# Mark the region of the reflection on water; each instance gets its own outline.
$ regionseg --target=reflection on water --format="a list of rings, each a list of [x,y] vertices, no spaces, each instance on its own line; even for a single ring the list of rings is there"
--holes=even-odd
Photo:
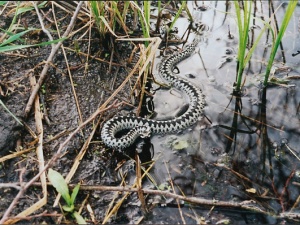
[[[154,136],[148,146],[153,145],[155,165],[151,172],[157,186],[165,189],[174,189],[176,193],[183,195],[236,202],[254,200],[256,206],[273,214],[299,209],[297,198],[299,197],[300,168],[299,159],[300,115],[300,94],[296,87],[300,85],[299,80],[291,79],[287,83],[295,86],[272,86],[264,89],[259,86],[270,50],[271,36],[267,33],[256,50],[249,65],[245,70],[246,79],[242,93],[233,93],[232,86],[235,81],[236,65],[235,56],[237,51],[238,37],[232,2],[228,1],[202,1],[196,8],[193,2],[189,2],[196,20],[200,20],[208,25],[210,30],[199,45],[200,51],[178,65],[179,74],[199,86],[206,96],[207,105],[205,109],[205,115],[197,125],[177,134]],[[273,224],[280,222],[273,217],[260,214],[221,208],[205,208],[184,204],[181,209],[187,223],[199,223],[201,216],[213,223],[226,219],[241,223],[268,223]],[[295,55],[300,47],[299,31],[295,27],[299,26],[300,7],[298,6],[294,17],[291,21],[282,43],[283,53],[277,56],[277,62],[281,62],[283,57],[291,70],[283,70],[280,79],[299,75],[299,56]],[[156,119],[165,119],[176,116],[182,109],[186,101],[185,97],[173,90],[157,90],[153,98],[154,111],[158,114]],[[178,214],[177,203],[171,204],[163,204],[173,200],[161,198],[161,203],[166,206],[162,208],[154,208],[150,217],[155,217],[154,221],[164,221],[172,223],[182,222],[182,217]],[[263,18],[269,10],[267,2],[255,2],[256,12],[255,16]],[[253,43],[263,25],[260,21],[254,20],[250,35],[249,44]],[[280,24],[285,10],[285,5],[274,1],[274,7],[277,11],[277,19]],[[179,36],[184,33],[187,22],[185,18],[180,18],[177,25],[179,29]],[[184,147],[178,147],[178,143],[183,144]]]

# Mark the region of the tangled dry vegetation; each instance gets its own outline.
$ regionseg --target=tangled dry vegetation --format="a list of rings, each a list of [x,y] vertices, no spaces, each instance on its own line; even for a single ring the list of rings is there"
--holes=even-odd
[[[111,221],[130,194],[137,193],[141,210],[145,213],[150,209],[145,202],[145,195],[159,195],[176,199],[180,211],[180,200],[200,205],[237,208],[267,215],[271,214],[254,203],[256,202],[231,202],[208,200],[203,198],[187,197],[166,191],[143,188],[142,181],[156,162],[150,162],[146,170],[140,164],[137,154],[135,159],[136,167],[136,179],[132,186],[125,185],[124,178],[119,186],[91,185],[87,182],[81,181],[79,191],[81,197],[74,207],[74,202],[68,203],[68,207],[57,208],[63,201],[60,196],[69,191],[57,189],[59,193],[56,197],[51,184],[47,179],[47,172],[58,164],[68,188],[73,189],[77,183],[73,181],[74,176],[80,171],[85,169],[80,168],[82,161],[88,154],[88,150],[96,144],[99,157],[105,166],[110,156],[105,147],[94,137],[105,118],[123,106],[132,105],[125,96],[137,95],[140,100],[145,93],[144,85],[147,79],[146,75],[151,74],[153,60],[161,42],[161,38],[151,36],[149,27],[139,24],[139,18],[150,19],[150,15],[144,13],[135,2],[125,1],[122,5],[112,1],[102,2],[97,5],[91,2],[75,2],[71,4],[52,1],[47,2],[23,2],[19,4],[15,2],[7,2],[0,7],[0,14],[2,18],[7,17],[11,26],[3,28],[8,32],[1,31],[0,44],[6,41],[21,28],[27,36],[26,44],[22,43],[21,36],[16,37],[0,47],[6,47],[1,54],[1,58],[7,63],[12,58],[30,59],[30,53],[24,47],[43,52],[26,70],[22,72],[22,77],[12,77],[1,71],[3,78],[0,82],[0,95],[5,99],[21,93],[20,104],[23,112],[11,110],[11,114],[21,125],[24,132],[16,142],[15,151],[11,151],[0,158],[2,165],[1,169],[6,171],[2,177],[1,190],[1,199],[3,203],[0,224],[8,224],[26,220],[33,222],[65,223],[74,222],[73,216],[79,223],[86,222],[99,223],[99,217],[103,224]],[[47,114],[47,110],[41,97],[44,86],[50,79],[49,70],[63,74],[64,79],[69,79],[72,102],[75,106],[76,119],[71,121],[73,126],[62,129],[46,131],[51,123]],[[104,65],[107,75],[124,68],[125,72],[129,71],[121,82],[118,76],[112,78],[108,97],[97,94],[103,98],[94,102],[97,106],[88,108],[89,102],[83,104],[84,91],[78,95],[72,72],[80,69],[80,76],[87,76],[94,62]],[[93,193],[97,192],[122,193],[122,197],[118,199],[113,198],[110,204],[106,205],[103,216],[95,215],[95,210],[89,202],[89,195],[85,191]],[[112,44],[116,38],[119,43],[124,43],[125,49],[131,42],[131,48],[126,53],[128,60],[123,63],[116,63],[115,57],[118,53]],[[140,26],[140,34],[130,34],[128,26],[121,19],[128,12],[124,9],[132,9],[132,26]],[[95,44],[95,26],[101,31],[97,42],[103,45],[95,50],[91,43]],[[287,213],[281,213],[275,217],[282,218],[299,218],[299,214]],[[124,14],[114,20],[107,15],[117,9]],[[105,13],[94,20],[95,11],[98,6],[106,9]],[[72,164],[65,169],[63,157],[71,158]],[[63,61],[64,72],[57,64],[58,60]],[[139,224],[143,219],[142,215],[134,221]],[[86,43],[85,52],[80,47],[80,43]],[[79,59],[80,63],[74,64],[70,59]],[[28,27],[36,27],[28,32]],[[13,170],[7,170],[9,166],[13,166]],[[64,97],[57,95],[55,100]],[[76,198],[77,192],[70,197]],[[75,138],[79,138],[75,144],[73,142]],[[9,171],[15,175],[8,176]],[[137,38],[142,35],[148,38]],[[142,107],[140,102],[137,111]],[[156,20],[163,20],[160,16]],[[49,136],[53,131],[55,135]],[[24,89],[19,89],[22,84]],[[114,28],[119,25],[119,29]],[[104,42],[108,43],[106,47]]]

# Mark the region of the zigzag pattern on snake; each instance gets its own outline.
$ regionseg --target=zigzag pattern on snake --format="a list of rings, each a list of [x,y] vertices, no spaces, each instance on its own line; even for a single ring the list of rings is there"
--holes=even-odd
[[[160,75],[167,81],[169,85],[187,94],[189,98],[189,106],[186,112],[182,115],[174,119],[162,121],[156,121],[156,120],[139,117],[127,116],[117,116],[107,121],[102,128],[101,135],[102,140],[106,146],[120,150],[130,146],[139,137],[148,137],[153,134],[160,134],[176,132],[187,128],[196,123],[202,114],[205,103],[204,96],[201,90],[193,84],[183,78],[176,76],[173,72],[175,65],[187,58],[194,52],[196,47],[200,40],[200,39],[197,35],[191,44],[184,48],[183,52],[176,53],[168,57],[161,62],[159,69]],[[125,129],[129,129],[128,133],[119,138],[115,137],[116,133]]]

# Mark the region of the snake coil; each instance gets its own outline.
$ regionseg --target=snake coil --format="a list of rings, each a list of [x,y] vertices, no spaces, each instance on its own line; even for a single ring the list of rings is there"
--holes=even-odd
[[[174,119],[169,120],[157,121],[156,120],[139,117],[127,116],[117,116],[107,121],[102,128],[101,135],[102,140],[106,146],[120,150],[130,146],[139,137],[145,138],[153,134],[160,134],[176,132],[187,128],[196,123],[202,114],[205,103],[204,96],[199,88],[185,79],[176,76],[173,72],[175,65],[187,58],[194,52],[196,47],[200,40],[198,34],[191,44],[184,48],[183,52],[176,53],[168,57],[161,62],[159,69],[160,75],[167,81],[169,85],[186,93],[190,100],[189,106],[186,112],[182,115]],[[128,133],[119,138],[115,137],[116,133],[125,129],[129,129]]]

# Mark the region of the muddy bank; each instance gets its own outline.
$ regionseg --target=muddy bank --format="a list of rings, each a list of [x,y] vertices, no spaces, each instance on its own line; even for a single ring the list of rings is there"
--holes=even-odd
[[[192,223],[265,223],[272,224],[298,221],[274,216],[291,210],[298,214],[299,178],[299,104],[299,55],[293,55],[300,49],[299,26],[299,5],[294,14],[283,41],[285,63],[282,62],[282,54],[278,54],[272,76],[282,80],[264,90],[260,87],[271,42],[269,35],[264,36],[245,72],[246,79],[241,93],[233,94],[233,85],[235,81],[238,35],[232,4],[227,5],[225,1],[198,2],[198,5],[187,2],[195,20],[204,22],[209,28],[198,45],[199,51],[178,65],[174,72],[203,90],[206,97],[206,105],[203,116],[196,124],[185,131],[173,134],[156,135],[144,141],[144,149],[138,153],[143,169],[149,169],[142,182],[142,188],[152,190],[167,191],[184,196],[247,205],[249,210],[230,207],[213,207],[202,204],[194,204],[159,194],[144,195],[147,213],[136,192],[125,197],[125,192],[111,192],[94,189],[80,191],[75,207],[83,206],[82,216],[90,222],[101,222],[105,220],[109,208],[121,202],[116,214],[107,220],[111,223]],[[45,162],[49,161],[69,135],[73,131],[96,111],[127,77],[141,54],[136,50],[137,44],[115,42],[110,38],[107,45],[101,45],[97,29],[92,29],[90,43],[82,36],[84,32],[79,32],[64,43],[71,74],[69,75],[63,52],[59,51],[47,73],[47,77],[39,94],[41,111],[44,115],[43,126],[43,150]],[[0,127],[1,137],[0,154],[4,155],[23,150],[30,151],[1,163],[0,183],[20,182],[20,169],[25,169],[21,178],[27,183],[38,171],[38,160],[35,151],[38,147],[35,111],[31,111],[27,119],[23,118],[25,106],[31,93],[30,77],[39,78],[43,66],[41,62],[49,56],[50,46],[18,50],[15,54],[1,53],[1,99],[13,114],[26,123],[29,128],[22,127],[0,106]],[[100,132],[103,122],[116,115],[135,114],[139,101],[141,82],[136,84],[136,74],[114,98],[125,103],[122,107],[110,108],[78,132],[65,147],[65,152],[52,167],[66,177],[79,157],[79,166],[70,180],[72,184],[94,185],[115,187],[122,186],[130,187],[136,184],[135,146],[126,152],[132,159],[123,153],[106,148],[101,141]],[[151,82],[147,103],[153,118],[160,120],[176,117],[186,109],[189,101],[181,92],[172,88],[160,88],[157,83]],[[34,222],[60,223],[55,213],[63,214],[59,206],[53,207],[57,192],[52,187],[48,187],[48,203],[34,213],[38,216],[28,221]],[[42,190],[38,184],[28,190],[13,211],[13,216],[26,209],[42,197]],[[0,188],[1,198],[0,212],[1,218],[18,191],[11,187]],[[165,47],[161,45],[161,50],[156,52],[153,74],[158,81],[163,81],[158,76],[157,65],[166,54],[182,50],[183,45]],[[184,12],[175,25],[178,29],[177,38],[181,38],[190,24]],[[261,2],[257,7],[257,16],[264,16],[269,9],[267,2]],[[40,27],[37,18],[25,13],[22,18],[26,19],[29,26]],[[279,22],[285,11],[285,4],[274,2]],[[28,40],[47,41],[46,35],[28,34]],[[256,22],[251,35],[257,36],[263,25]],[[1,27],[6,30],[10,20],[0,15]],[[89,60],[77,51],[73,40],[78,40],[79,52],[87,54],[90,45]],[[65,28],[70,21],[71,13],[66,20],[62,20],[61,29]],[[75,221],[68,214],[63,222]],[[59,19],[66,15],[65,11],[58,11]],[[75,29],[82,28],[82,22],[77,21]],[[196,36],[191,32],[188,43]],[[114,43],[114,52],[110,50],[110,43]],[[134,60],[128,65],[128,59],[132,55]],[[46,210],[51,215],[45,216],[41,215]],[[51,29],[56,27],[48,21]]]

